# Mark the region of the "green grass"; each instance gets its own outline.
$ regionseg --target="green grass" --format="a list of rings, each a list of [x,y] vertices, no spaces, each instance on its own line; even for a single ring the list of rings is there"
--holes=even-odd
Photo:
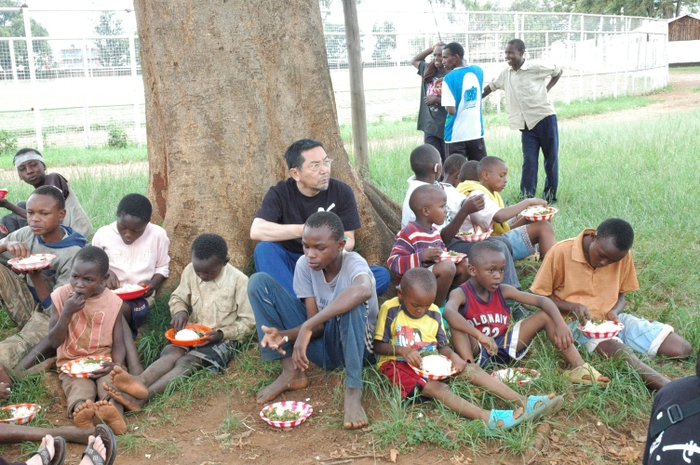
[[[101,164],[121,164],[137,162],[142,162],[147,160],[147,149],[145,145],[141,147],[130,146],[124,149],[114,149],[106,147],[100,148],[94,147],[90,148],[80,147],[47,147],[41,152],[44,158],[48,167],[75,166],[84,166]],[[13,153],[0,157],[0,168],[7,170],[14,170],[13,159]]]
[[[636,231],[634,254],[641,290],[628,296],[629,312],[668,322],[695,347],[700,346],[700,320],[696,302],[700,301],[697,234],[700,230],[695,185],[700,162],[697,156],[697,130],[687,122],[700,119],[700,111],[695,110],[641,120],[610,123],[593,119],[561,125],[559,213],[553,220],[558,240],[575,236],[585,227],[594,227],[607,217],[616,216],[630,220]],[[486,454],[495,442],[502,451],[518,455],[533,445],[535,427],[522,427],[493,436],[487,435],[479,422],[464,420],[437,403],[406,405],[373,367],[364,370],[366,406],[372,420],[371,440],[379,447],[395,447],[409,452],[421,444],[460,452],[469,456]],[[563,357],[541,336],[536,339],[523,365],[539,370],[543,376],[528,388],[515,388],[523,393],[558,392],[567,395],[566,420],[555,425],[560,436],[575,438],[580,429],[598,420],[615,429],[647,418],[652,399],[636,373],[619,362],[588,354],[582,356],[614,381],[609,387],[570,388],[559,370],[565,367]],[[177,425],[179,416],[198,408],[198,401],[215,397],[226,399],[233,394],[250,400],[257,389],[273,380],[279,372],[279,365],[261,363],[257,343],[251,338],[238,353],[233,372],[214,376],[203,371],[172,384],[166,393],[155,398],[143,412],[126,417],[133,431],[119,440],[121,450],[133,453],[160,449],[162,455],[177,455],[177,447],[171,439],[158,439],[153,432],[166,425]],[[375,183],[398,203],[403,200],[406,179],[411,175],[408,159],[411,150],[423,142],[412,120],[370,126],[371,147],[370,174]],[[70,181],[96,227],[113,222],[117,200],[128,192],[147,192],[147,174],[99,177],[90,174],[71,176]],[[508,203],[516,200],[521,161],[519,133],[505,129],[487,132],[486,143],[489,154],[503,158],[510,166],[510,183],[502,194]],[[164,342],[162,335],[170,322],[165,296],[160,296],[138,345],[146,364],[156,359]],[[141,157],[136,149],[129,155],[94,148],[73,159],[66,156],[74,148],[61,153],[48,149],[50,167],[59,167],[63,160],[83,164],[100,164],[109,159],[135,161]],[[577,103],[561,121],[580,115],[642,106],[651,102],[651,97],[634,97],[612,110],[614,102]],[[460,395],[485,408],[506,408],[510,405],[484,392],[477,392],[467,383],[458,379],[452,386]],[[28,379],[14,389],[12,401],[48,401],[40,377]],[[688,376],[694,368],[694,362],[643,359],[671,377]],[[339,399],[333,405],[324,407],[324,415],[309,422],[316,427],[340,428],[343,414]],[[229,413],[218,429],[223,433],[241,431],[246,420],[223,404]],[[26,198],[32,188],[17,180],[8,185],[12,199]],[[0,338],[14,331],[3,311],[0,315]],[[335,372],[328,375],[334,386],[342,386],[343,374]],[[521,277],[525,287],[532,281],[532,274]],[[324,375],[315,375],[314,385],[321,384]],[[344,127],[344,141],[349,144],[348,131]],[[539,188],[543,186],[544,175],[540,173]]]

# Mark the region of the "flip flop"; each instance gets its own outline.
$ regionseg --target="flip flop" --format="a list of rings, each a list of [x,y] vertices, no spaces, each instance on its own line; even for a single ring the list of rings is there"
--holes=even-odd
[[[548,395],[544,395],[542,396],[528,396],[524,416],[531,420],[535,420],[543,416],[551,415],[562,408],[564,403],[564,399],[561,395],[550,399]]]
[[[55,451],[53,460],[51,460],[49,451],[45,446],[37,450],[33,455],[39,455],[42,461],[42,465],[61,465],[64,463],[66,455],[66,441],[61,437],[54,437],[54,447]]]
[[[523,421],[525,416],[524,414],[517,419],[513,417],[515,411],[511,410],[491,410],[490,417],[487,425],[487,430],[491,431],[504,430],[509,429],[517,425]],[[504,422],[499,427],[498,422]]]
[[[596,384],[605,385],[609,384],[609,381],[605,382],[599,380],[603,375],[587,362],[583,365],[575,368],[574,369],[565,371],[564,374],[569,382],[573,384],[586,385],[591,385]]]
[[[115,435],[107,425],[101,424],[95,427],[95,436],[101,438],[106,449],[104,460],[97,451],[92,447],[92,443],[88,444],[83,455],[83,456],[87,455],[94,465],[113,465],[116,457],[117,445]]]

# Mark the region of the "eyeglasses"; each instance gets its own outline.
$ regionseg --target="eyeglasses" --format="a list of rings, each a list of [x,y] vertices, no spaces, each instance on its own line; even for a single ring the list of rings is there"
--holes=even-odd
[[[313,162],[308,165],[308,169],[313,172],[318,172],[321,168],[321,166],[326,166],[324,167],[330,168],[333,160],[327,158],[321,162]]]

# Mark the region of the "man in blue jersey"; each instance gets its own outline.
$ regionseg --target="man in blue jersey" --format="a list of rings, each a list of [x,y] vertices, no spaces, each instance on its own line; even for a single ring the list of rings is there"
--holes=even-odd
[[[487,155],[483,138],[484,134],[482,111],[483,71],[479,66],[474,65],[466,66],[463,60],[464,50],[460,44],[453,42],[444,46],[442,53],[444,67],[452,71],[444,77],[441,105],[446,108],[448,115],[445,125],[444,136],[446,147],[446,157],[456,153],[462,154],[469,160],[479,161]]]

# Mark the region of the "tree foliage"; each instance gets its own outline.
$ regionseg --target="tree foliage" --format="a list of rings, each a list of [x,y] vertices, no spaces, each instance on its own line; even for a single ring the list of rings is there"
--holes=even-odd
[[[97,49],[98,60],[101,66],[106,67],[113,67],[126,66],[129,61],[129,43],[128,39],[103,38],[95,41],[95,45]],[[95,33],[101,36],[110,37],[123,35],[122,20],[114,18],[115,11],[102,11],[98,23],[94,29]]]
[[[19,9],[15,12],[0,11],[0,37],[10,37],[25,38],[24,18],[22,13]],[[47,70],[55,66],[52,50],[47,40],[32,40],[32,48],[34,53],[35,71]],[[27,52],[27,45],[25,40],[14,40],[13,45],[16,65],[19,79],[29,79],[29,62]],[[5,77],[11,76],[12,65],[10,56],[9,41],[1,41],[0,46],[0,66]],[[30,28],[32,37],[48,37],[48,32],[41,24],[30,18]],[[20,3],[13,0],[0,0],[0,7],[19,7]]]

